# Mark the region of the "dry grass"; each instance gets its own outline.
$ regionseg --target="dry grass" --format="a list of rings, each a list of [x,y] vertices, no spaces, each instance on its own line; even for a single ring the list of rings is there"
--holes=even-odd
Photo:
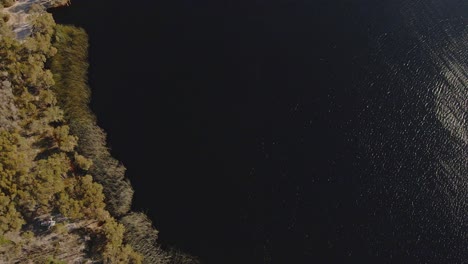
[[[59,224],[49,230],[42,230],[29,226],[33,231],[27,231],[8,233],[3,236],[10,242],[5,242],[0,249],[0,263],[42,263],[51,257],[66,263],[94,263],[87,251],[88,245],[91,240],[91,235],[97,231],[98,227],[95,221],[85,220],[75,222]]]

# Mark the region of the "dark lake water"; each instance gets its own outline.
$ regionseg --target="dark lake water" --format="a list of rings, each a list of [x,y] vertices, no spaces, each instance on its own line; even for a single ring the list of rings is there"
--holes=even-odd
[[[124,163],[135,190],[134,209],[146,211],[160,232],[160,243],[178,247],[211,263],[468,263],[468,103],[467,2],[458,0],[356,1],[185,1],[181,0],[132,2],[77,0],[69,7],[52,10],[57,22],[83,26],[90,35],[90,82],[93,92],[92,106],[102,127],[107,131],[112,153]]]

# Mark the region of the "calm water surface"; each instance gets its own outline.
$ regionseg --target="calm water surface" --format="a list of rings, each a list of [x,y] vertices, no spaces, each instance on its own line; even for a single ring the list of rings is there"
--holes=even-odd
[[[57,21],[83,26],[90,35],[90,83],[94,93],[92,106],[109,137],[114,155],[125,164],[136,191],[134,208],[148,212],[160,232],[160,240],[202,257],[208,263],[466,263],[468,259],[468,196],[467,67],[468,63],[466,18],[467,4],[459,0],[395,1],[220,1],[142,1],[137,5],[126,2],[80,0],[66,8],[53,11]],[[154,178],[157,185],[148,184]]]

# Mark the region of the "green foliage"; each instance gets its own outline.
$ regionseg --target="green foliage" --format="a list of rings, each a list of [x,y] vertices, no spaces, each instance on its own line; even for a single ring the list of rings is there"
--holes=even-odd
[[[141,263],[141,256],[133,251],[131,247],[123,244],[123,226],[114,221],[105,209],[103,189],[102,185],[94,181],[92,176],[86,173],[93,171],[93,160],[79,154],[75,150],[79,141],[78,137],[71,133],[73,129],[68,123],[70,115],[66,119],[57,96],[51,86],[55,84],[52,72],[47,67],[52,56],[56,55],[57,49],[51,45],[55,24],[50,14],[44,13],[37,6],[30,16],[33,24],[32,36],[20,43],[7,33],[0,37],[0,200],[0,239],[5,234],[19,231],[24,224],[37,216],[50,214],[58,211],[73,221],[84,219],[92,219],[103,222],[101,251],[99,251],[106,263]],[[116,162],[109,168],[121,171],[115,184],[107,190],[122,191],[117,186],[124,186],[131,189],[123,179],[123,168]],[[22,240],[15,244],[15,254],[20,254],[25,240],[34,239],[32,232],[25,232],[20,236]],[[84,120],[95,120],[87,108],[85,117],[75,116],[77,122],[72,123],[75,128]],[[51,231],[65,235],[68,229],[59,222]],[[100,151],[110,157],[104,144],[100,142]],[[45,263],[64,263],[50,257]],[[77,96],[72,100],[81,101],[79,94],[68,94],[65,96]],[[0,33],[9,32],[7,28],[0,24]],[[90,228],[87,233],[101,232]],[[89,94],[81,104],[86,106]]]
[[[124,226],[111,219],[106,221],[102,228],[102,235],[105,237],[106,243],[103,253],[103,262],[111,264],[116,263],[120,263],[125,264],[129,263],[134,264],[142,263],[142,256],[134,251],[130,246],[122,246],[124,231]]]
[[[11,201],[10,197],[6,196],[4,193],[0,193],[0,237],[7,232],[12,231],[19,231],[19,230],[25,222],[20,213],[16,209],[15,203]]]
[[[62,178],[65,177],[68,171],[70,162],[68,158],[63,152],[59,154],[54,154],[44,159],[37,161],[36,166],[30,173],[21,176],[19,180],[22,190],[18,194],[20,198],[20,204],[22,207],[31,211],[36,210],[46,213],[51,211],[56,195],[64,191],[65,186]]]
[[[63,111],[59,108],[55,106],[53,107],[49,107],[43,112],[43,116],[42,117],[46,123],[50,124],[51,123],[59,122],[63,120]],[[40,101],[45,101],[44,99]]]
[[[0,247],[6,245],[13,243],[8,239],[6,238],[2,235],[0,235]]]
[[[64,216],[69,217],[73,219],[78,219],[83,217],[84,215],[82,211],[81,212],[82,206],[78,200],[71,198],[69,194],[67,192],[63,192],[59,194],[58,203],[58,208],[59,210]]]
[[[4,188],[9,192],[14,191],[15,187],[14,183],[16,175],[23,174],[28,172],[32,165],[27,159],[27,144],[26,140],[22,136],[15,132],[9,132],[4,130],[0,130],[0,174],[1,178],[0,187]]]
[[[93,165],[88,168],[90,173],[93,174],[96,181],[103,185],[103,191],[106,197],[105,202],[110,213],[115,216],[121,216],[125,214],[130,210],[133,194],[133,190],[129,182],[125,178],[125,169],[119,162],[112,158],[106,146],[106,134],[96,125],[96,119],[89,109],[90,90],[87,84],[87,71],[88,67],[87,58],[88,39],[84,30],[77,27],[57,25],[54,40],[54,45],[58,51],[51,61],[51,68],[54,73],[55,84],[53,88],[57,96],[58,102],[61,108],[64,109],[65,118],[69,124],[71,132],[78,136],[78,152],[85,157],[91,160]],[[78,164],[82,161],[77,160]]]
[[[164,252],[156,243],[158,231],[153,228],[151,222],[143,213],[127,213],[130,211],[133,192],[130,182],[125,177],[125,167],[111,156],[106,146],[106,136],[103,130],[97,126],[95,117],[90,110],[88,106],[90,98],[90,90],[87,84],[87,71],[88,67],[87,58],[88,39],[84,30],[74,27],[57,25],[53,44],[58,51],[51,61],[51,68],[54,75],[55,84],[53,88],[57,96],[58,104],[64,111],[64,116],[70,127],[70,131],[79,137],[77,149],[80,154],[92,161],[92,165],[85,164],[81,161],[81,157],[76,157],[75,162],[80,167],[89,171],[102,186],[105,199],[106,207],[112,215],[119,217],[123,216],[120,221],[125,225],[125,241],[144,256],[143,262],[152,264],[175,263],[199,263],[196,259],[179,251],[174,250],[169,253]],[[103,228],[107,243],[104,252],[104,263],[133,263],[139,257],[130,258],[134,253],[129,253],[130,247],[122,247],[123,227],[113,222],[106,222]]]
[[[79,28],[68,26],[57,25],[54,37],[54,46],[58,51],[56,55],[51,61],[51,68],[54,73],[53,77],[55,81],[54,91],[56,94],[62,109],[64,109],[68,120],[75,122],[88,122],[94,124],[95,120],[94,116],[90,111],[88,107],[90,99],[90,90],[87,84],[87,72],[88,66],[87,59],[88,39],[84,30]],[[81,139],[82,135],[77,134]]]
[[[133,250],[132,245],[144,254],[146,263],[198,263],[189,261],[191,257],[177,251],[163,252],[156,243],[158,233],[144,214],[129,214],[133,193],[130,183],[125,177],[125,167],[111,156],[106,145],[106,134],[97,125],[95,117],[89,108],[90,90],[87,84],[87,36],[84,30],[75,27],[55,25],[52,16],[42,11],[42,7],[36,6],[31,9],[32,35],[20,43],[14,39],[14,35],[6,24],[4,19],[0,19],[0,246],[9,243],[5,236],[16,232],[21,241],[13,245],[15,254],[21,254],[26,240],[32,240],[36,238],[32,232],[19,233],[24,224],[30,224],[35,217],[59,212],[72,221],[88,221],[92,219],[103,225],[86,228],[84,232],[96,238],[93,244],[96,259],[105,263],[142,263],[143,256]],[[58,223],[50,232],[67,235],[68,231],[65,225]],[[46,260],[41,256],[41,263],[65,263],[51,257]],[[115,217],[122,217],[122,225],[109,215],[105,208]],[[51,4],[68,2],[59,0]],[[4,5],[8,0],[0,0]]]
[[[83,156],[78,154],[79,153],[75,153],[74,156],[75,163],[76,163],[78,167],[84,170],[89,170],[93,163],[92,164],[92,160],[88,159]]]
[[[34,233],[32,231],[28,231],[23,233],[22,232],[22,237],[28,240],[34,238]]]
[[[66,192],[60,193],[59,198],[59,205],[58,205],[60,212],[66,216],[73,218],[80,218],[84,216],[92,218],[103,219],[105,215],[104,206],[104,196],[102,192],[102,185],[95,183],[90,175],[74,178],[70,178],[66,180],[67,187],[66,188]]]
[[[102,192],[103,187],[99,184],[95,183],[90,175],[86,175],[78,178],[78,182],[75,187],[75,195],[79,198],[86,210],[82,210],[85,212],[88,211],[96,213],[97,210],[102,210],[104,207],[104,196]]]
[[[32,165],[31,163],[27,161],[27,154],[25,150],[25,140],[18,134],[5,131],[0,131],[0,235],[1,235],[8,231],[18,231],[25,222],[21,214],[17,209],[18,196],[21,192],[21,185],[18,178],[26,174]]]
[[[68,230],[66,226],[62,223],[58,223],[53,227],[53,231],[57,233],[58,234],[63,234],[68,232]]]
[[[77,144],[77,137],[69,134],[69,127],[65,125],[55,128],[53,131],[53,136],[56,142],[59,149],[65,151],[69,152],[73,150]]]

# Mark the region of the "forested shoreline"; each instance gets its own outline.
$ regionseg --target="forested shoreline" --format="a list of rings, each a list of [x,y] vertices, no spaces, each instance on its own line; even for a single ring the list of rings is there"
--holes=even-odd
[[[51,15],[40,8],[31,8],[28,18],[31,28],[31,35],[19,41],[12,30],[9,16],[0,8],[1,17],[0,24],[0,262],[11,263],[32,261],[36,263],[198,263],[197,259],[175,250],[163,251],[157,243],[157,232],[145,214],[130,211],[133,193],[131,185],[125,175],[125,167],[111,156],[106,145],[106,136],[103,130],[97,126],[96,118],[88,106],[91,96],[90,89],[87,85],[88,53],[88,39],[85,30],[71,26],[56,25]],[[2,1],[2,6],[13,6],[15,1]]]
[[[125,167],[118,161],[112,157],[106,145],[106,133],[96,124],[96,118],[88,106],[91,94],[90,89],[87,85],[87,72],[88,64],[87,59],[88,37],[83,29],[71,26],[57,25],[55,38],[53,42],[58,51],[51,61],[51,70],[54,74],[55,84],[52,88],[57,95],[59,104],[64,111],[64,115],[69,123],[72,133],[79,137],[77,151],[94,162],[89,171],[95,176],[96,181],[102,185],[105,196],[106,209],[115,217],[120,218],[127,230],[125,240],[139,252],[144,253],[145,263],[191,263],[197,260],[174,249],[166,253],[156,243],[158,231],[153,228],[151,222],[145,214],[130,211],[133,194],[133,190],[129,181],[125,176]]]

